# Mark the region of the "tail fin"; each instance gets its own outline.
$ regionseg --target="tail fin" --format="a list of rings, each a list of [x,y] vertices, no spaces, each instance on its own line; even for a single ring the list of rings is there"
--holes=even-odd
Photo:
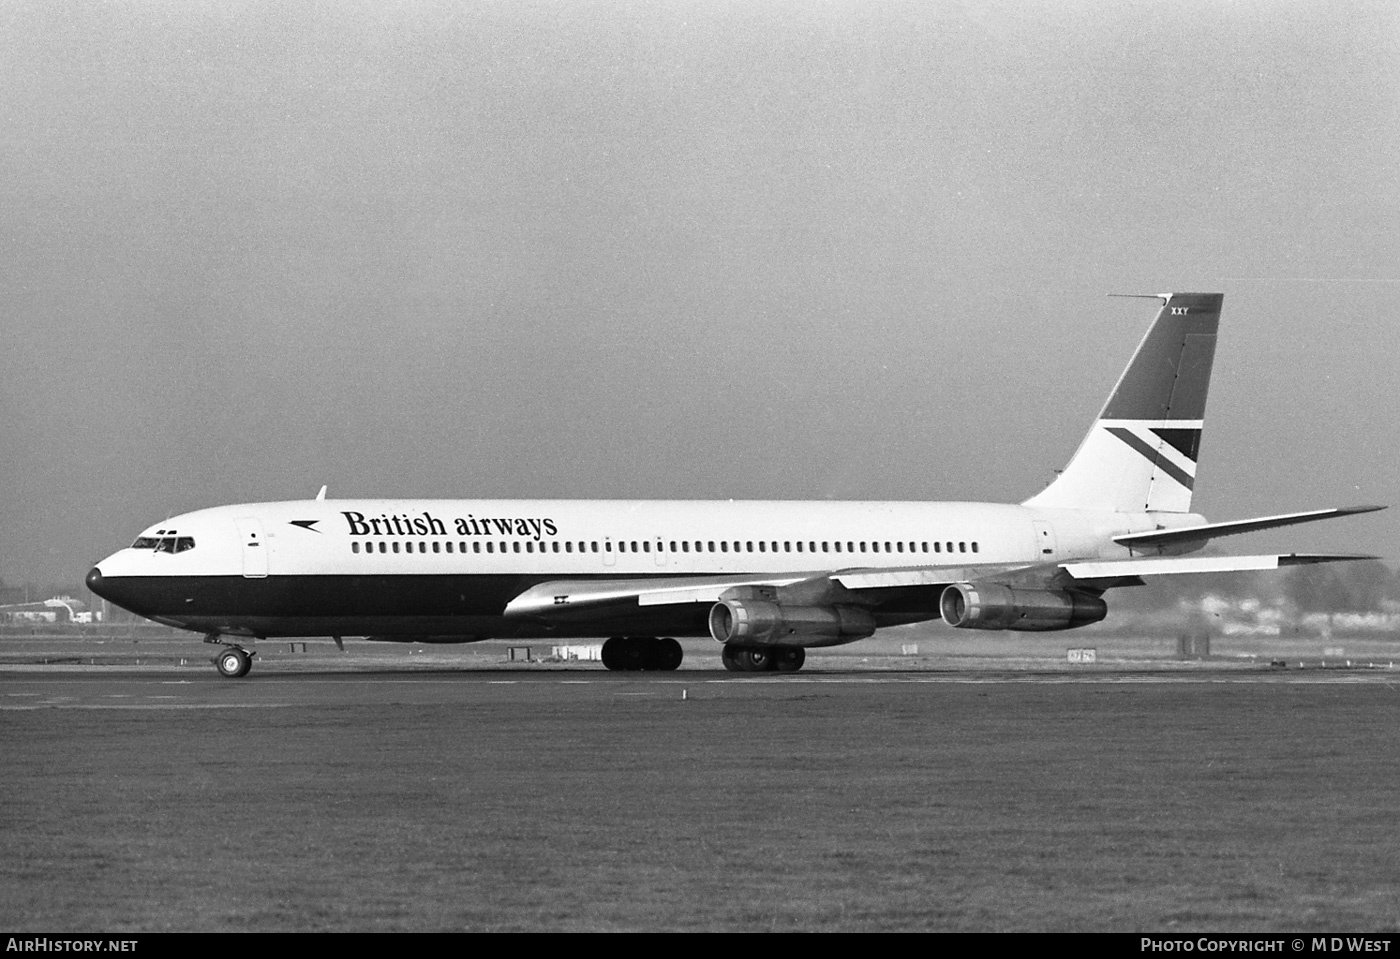
[[[1216,293],[1162,293],[1163,306],[1098,417],[1065,470],[1045,490],[1025,501],[1025,506],[1133,511],[1189,512],[1223,295]]]

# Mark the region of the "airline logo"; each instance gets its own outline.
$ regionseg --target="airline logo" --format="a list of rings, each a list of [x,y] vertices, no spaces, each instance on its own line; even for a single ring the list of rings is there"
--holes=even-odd
[[[375,517],[367,517],[358,511],[341,511],[347,522],[349,534],[353,536],[448,536],[447,522],[451,523],[457,536],[504,536],[527,537],[537,542],[545,536],[558,536],[558,527],[551,518],[517,517],[496,517],[478,518],[470,514],[447,521],[431,516],[426,510],[420,514],[381,514]]]
[[[1193,490],[1202,428],[1201,421],[1168,421],[1155,423],[1151,421],[1105,420],[1099,424],[1111,435],[1145,458],[1149,463],[1188,490]]]

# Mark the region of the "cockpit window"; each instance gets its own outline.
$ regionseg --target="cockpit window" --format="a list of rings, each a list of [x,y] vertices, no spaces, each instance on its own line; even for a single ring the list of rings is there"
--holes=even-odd
[[[151,549],[157,552],[174,553],[181,553],[195,548],[195,542],[193,537],[183,537],[163,536],[161,537],[139,537],[132,545],[132,549]]]

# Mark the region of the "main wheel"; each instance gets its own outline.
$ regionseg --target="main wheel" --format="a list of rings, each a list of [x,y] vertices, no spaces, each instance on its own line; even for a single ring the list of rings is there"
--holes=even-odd
[[[662,671],[674,671],[683,663],[684,651],[678,641],[673,638],[662,638],[655,641],[653,664],[652,668]]]
[[[231,678],[241,678],[249,672],[251,667],[251,655],[246,651],[237,647],[226,647],[215,659],[215,665],[221,675]]]
[[[801,669],[805,661],[805,649],[801,647],[780,647],[774,651],[772,658],[774,669],[779,672],[795,672]]]
[[[651,645],[654,641],[646,637],[612,637],[604,643],[602,654],[603,663],[609,670],[620,671],[639,671],[649,668]]]
[[[762,672],[772,669],[774,661],[773,651],[770,647],[754,646],[746,646],[736,647],[726,643],[722,650],[722,661],[727,670],[745,672]]]

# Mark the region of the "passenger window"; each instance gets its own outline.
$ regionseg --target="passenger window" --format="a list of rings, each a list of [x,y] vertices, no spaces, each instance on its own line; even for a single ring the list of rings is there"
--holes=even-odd
[[[650,545],[649,541],[642,541],[642,551],[648,553],[650,552]]]
[[[400,552],[400,546],[399,542],[395,541],[392,544],[392,550],[395,554]]]
[[[796,551],[800,553],[803,552],[803,543],[799,540],[796,544]]]
[[[360,551],[360,544],[357,542],[352,542],[352,553],[358,554]]]
[[[966,542],[959,542],[959,552],[965,553],[967,550]]]
[[[971,545],[973,553],[979,553],[979,546],[977,541],[973,541]]]
[[[473,552],[479,554],[481,550],[481,545],[479,542],[475,542],[472,544],[473,548]]]

